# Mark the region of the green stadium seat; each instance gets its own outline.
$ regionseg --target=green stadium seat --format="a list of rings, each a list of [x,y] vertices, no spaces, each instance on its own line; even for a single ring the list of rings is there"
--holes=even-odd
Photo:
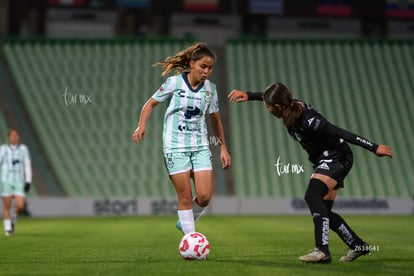
[[[5,118],[2,111],[0,111],[0,144],[3,144],[7,142],[7,138],[8,126]]]
[[[33,122],[53,167],[68,196],[153,196],[157,195],[170,196],[175,194],[163,165],[161,135],[163,115],[163,107],[154,111],[148,125],[148,132],[144,143],[136,145],[131,141],[131,134],[136,125],[141,107],[164,80],[160,75],[160,70],[151,68],[152,64],[192,43],[184,40],[137,41],[72,41],[68,40],[48,41],[33,41],[9,42],[3,49]],[[65,88],[69,93],[78,94],[77,103],[66,106],[64,98]],[[86,104],[80,103],[80,95],[89,95],[93,101]]]

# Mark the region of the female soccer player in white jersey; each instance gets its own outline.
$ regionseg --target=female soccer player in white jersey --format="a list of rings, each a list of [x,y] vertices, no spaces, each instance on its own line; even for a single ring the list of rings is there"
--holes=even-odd
[[[25,194],[29,191],[32,178],[31,162],[28,148],[25,144],[20,144],[20,135],[18,129],[10,129],[8,133],[8,144],[0,145],[0,163],[1,169],[0,174],[1,190],[1,194],[3,201],[3,219],[5,234],[8,236],[14,232],[14,224],[17,218],[17,215],[24,209],[25,199]],[[13,196],[15,200],[15,212],[11,215],[11,207]]]
[[[207,79],[212,72],[215,61],[215,54],[203,43],[197,43],[180,52],[174,56],[168,57],[165,61],[154,64],[163,68],[162,77],[174,70],[176,75],[169,77],[145,104],[142,109],[138,125],[133,133],[132,138],[135,143],[144,140],[147,121],[154,107],[161,103],[166,102],[168,106],[164,115],[163,138],[164,161],[170,177],[175,188],[178,199],[178,217],[177,228],[185,234],[195,232],[195,222],[203,213],[203,209],[209,204],[212,194],[212,157],[210,152],[206,121],[206,114],[211,120],[213,129],[220,142],[220,157],[223,169],[227,169],[231,164],[231,158],[228,152],[218,106],[218,97],[215,85]],[[194,182],[196,196],[192,199],[191,178]]]

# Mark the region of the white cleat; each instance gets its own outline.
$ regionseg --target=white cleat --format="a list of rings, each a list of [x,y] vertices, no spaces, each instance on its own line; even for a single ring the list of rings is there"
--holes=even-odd
[[[331,256],[326,254],[317,248],[314,248],[309,254],[301,256],[299,258],[300,261],[310,263],[330,263],[331,261]]]
[[[351,262],[359,257],[367,254],[370,253],[369,246],[369,245],[365,243],[363,246],[359,246],[362,248],[367,249],[369,250],[354,250],[349,248],[345,254],[345,255],[341,257],[339,261],[344,262]]]

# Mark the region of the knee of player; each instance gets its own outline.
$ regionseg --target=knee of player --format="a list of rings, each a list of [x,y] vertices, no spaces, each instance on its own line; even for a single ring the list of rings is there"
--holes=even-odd
[[[325,183],[318,179],[312,178],[309,182],[308,188],[307,188],[304,199],[307,201],[314,199],[321,199],[327,194],[329,190]]]
[[[19,213],[24,210],[24,203],[16,203],[16,211]]]
[[[197,204],[201,207],[206,207],[209,203],[211,199],[211,196],[205,195],[203,195],[199,196],[198,194],[197,199]]]

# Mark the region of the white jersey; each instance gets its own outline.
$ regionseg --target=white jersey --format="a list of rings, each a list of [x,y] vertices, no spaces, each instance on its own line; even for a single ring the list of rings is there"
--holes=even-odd
[[[17,182],[32,183],[32,177],[31,162],[29,152],[27,146],[23,144],[13,145],[8,144],[0,145],[0,178],[2,182]]]
[[[187,79],[187,72],[180,75],[169,77],[155,93],[152,97],[155,101],[168,103],[164,118],[163,135],[163,143],[164,153],[179,152],[191,152],[209,148],[208,136],[205,115],[217,112],[219,111],[218,102],[218,97],[216,87],[211,81],[205,80],[197,89],[193,90]]]

